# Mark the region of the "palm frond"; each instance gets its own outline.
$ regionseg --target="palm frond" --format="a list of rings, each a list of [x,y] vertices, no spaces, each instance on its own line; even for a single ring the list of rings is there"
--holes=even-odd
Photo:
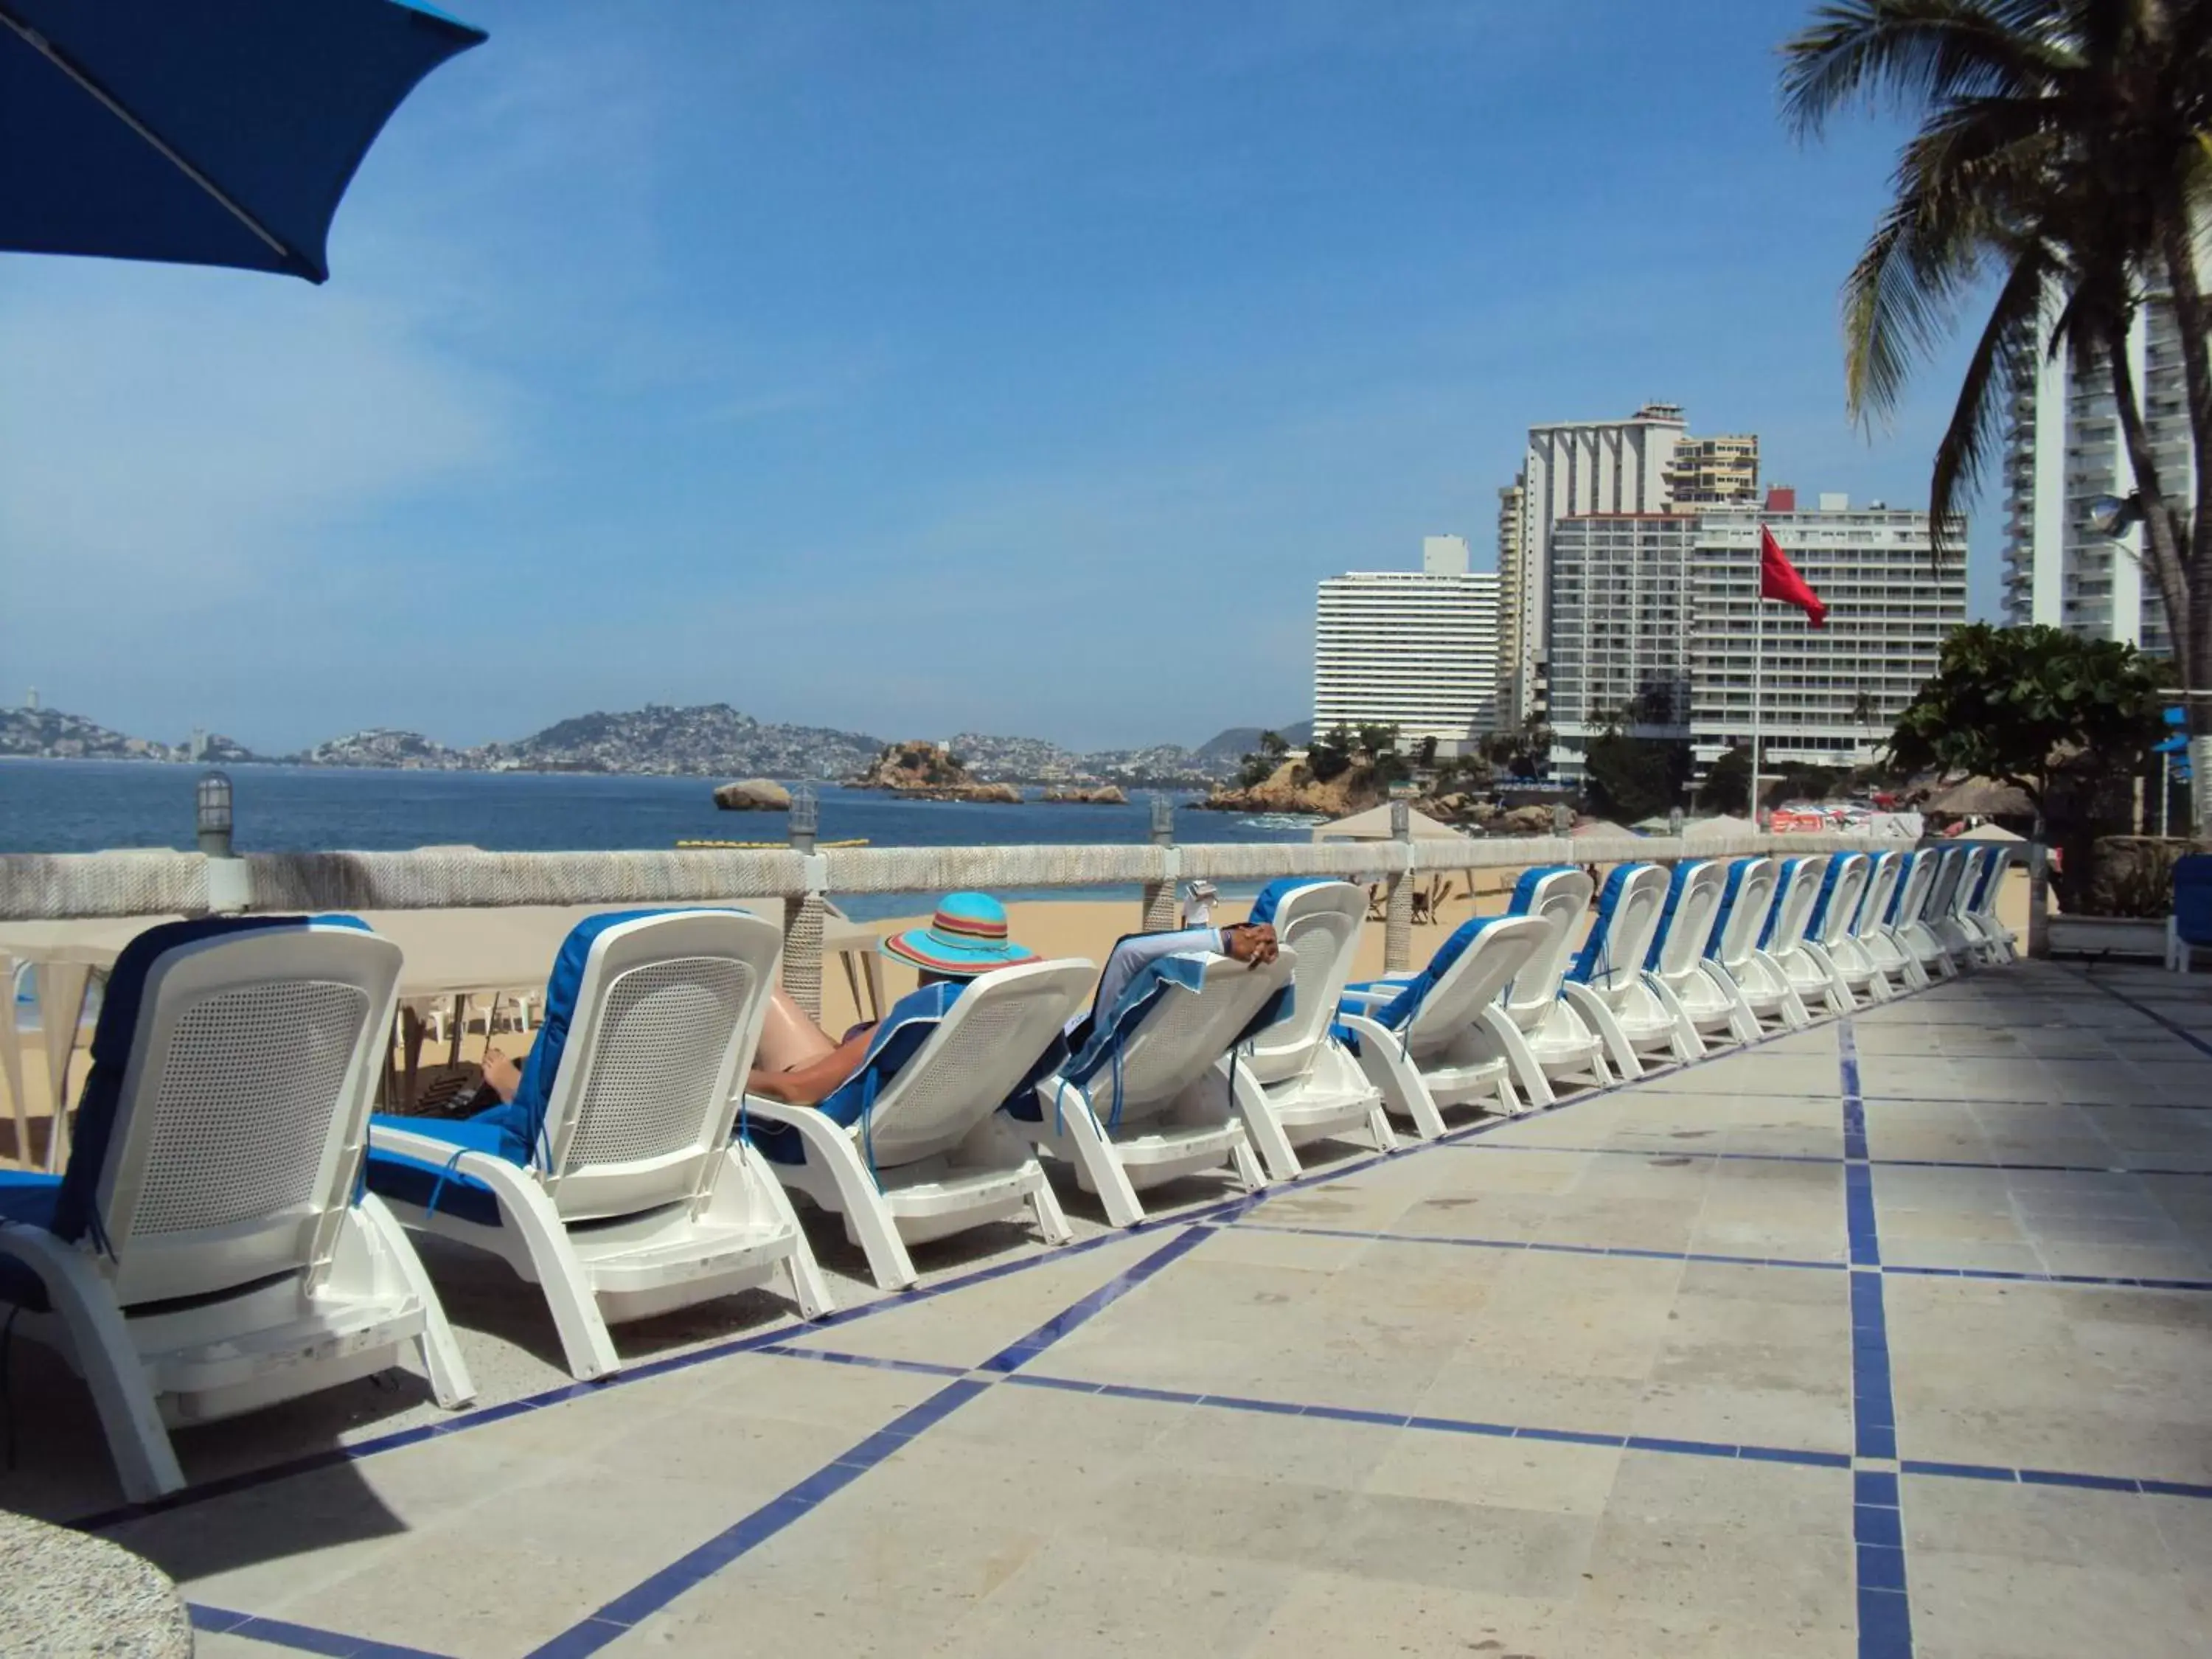
[[[1917,109],[1955,98],[2032,94],[2063,77],[2080,64],[2069,41],[2064,0],[1826,0],[1810,27],[1785,44],[1782,89],[1784,123],[1801,138],[1819,137],[1831,116],[1856,106]]]
[[[1992,305],[1990,314],[1967,366],[1954,413],[1936,453],[1930,489],[1931,553],[1938,562],[1953,553],[1951,526],[1960,500],[1978,482],[1990,458],[2005,442],[2015,393],[2024,376],[2032,374],[2039,340],[2045,293],[2055,271],[2046,253],[2033,247],[2017,259]]]

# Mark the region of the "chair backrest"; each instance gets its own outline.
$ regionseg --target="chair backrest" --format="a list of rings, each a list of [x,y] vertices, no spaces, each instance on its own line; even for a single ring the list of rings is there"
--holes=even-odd
[[[1728,866],[1717,860],[1684,860],[1674,868],[1657,935],[1645,963],[1647,968],[1671,983],[1694,971],[1711,939],[1728,878]]]
[[[1272,921],[1280,944],[1297,954],[1292,1008],[1287,1018],[1259,1034],[1245,1060],[1252,1075],[1266,1084],[1287,1080],[1309,1070],[1328,1039],[1329,1026],[1352,969],[1365,917],[1365,896],[1359,888],[1341,881],[1318,881],[1295,887],[1281,896],[1273,910]]]
[[[1818,896],[1807,925],[1807,936],[1825,947],[1832,947],[1849,936],[1871,874],[1871,860],[1866,854],[1849,853],[1832,856],[1820,883]]]
[[[1734,860],[1729,866],[1721,907],[1716,914],[1712,933],[1705,954],[1732,975],[1739,975],[1756,949],[1771,908],[1780,874],[1777,860],[1765,855]]]
[[[1553,925],[1541,916],[1508,916],[1480,918],[1467,924],[1463,944],[1454,961],[1437,978],[1416,1006],[1401,1037],[1405,1051],[1416,1060],[1455,1043],[1481,1014],[1525,971],[1531,957],[1550,942]]]
[[[1670,876],[1663,866],[1647,864],[1620,864],[1609,873],[1583,950],[1566,976],[1610,999],[1621,995],[1638,982],[1667,902]]]
[[[1893,893],[1888,910],[1884,919],[1888,926],[1903,927],[1917,920],[1923,908],[1936,871],[1933,850],[1917,849],[1905,854],[1899,878]]]
[[[1524,968],[1510,982],[1508,1006],[1523,1017],[1547,1011],[1557,1000],[1571,961],[1574,927],[1589,908],[1595,885],[1588,872],[1574,866],[1535,867],[1523,872],[1516,884],[1507,915],[1537,917],[1547,924],[1547,936],[1531,953]]]
[[[1964,847],[1950,846],[1934,850],[1935,872],[1923,902],[1920,919],[1931,923],[1949,915],[1952,900],[1958,888],[1967,851]]]
[[[1971,908],[1979,887],[1981,874],[1991,854],[1991,848],[1977,846],[1959,849],[1961,853],[1958,873],[1948,893],[1944,915],[1954,921],[1962,918]]]
[[[1779,871],[1775,900],[1759,938],[1759,948],[1775,956],[1787,955],[1802,942],[1827,860],[1817,855],[1784,860]]]
[[[2017,855],[2013,846],[2000,844],[1986,848],[1987,854],[1974,880],[1974,890],[1969,902],[1969,911],[1978,915],[1994,919],[1996,903],[2005,877]]]
[[[1850,932],[1852,938],[1863,940],[1882,924],[1896,890],[1908,854],[1893,848],[1873,855],[1869,878],[1852,918]]]
[[[588,918],[572,931],[547,988],[547,1019],[538,1043],[552,1039],[564,1000],[569,1010],[544,1105],[545,1185],[559,1213],[568,1221],[635,1213],[652,1207],[704,1200],[730,1139],[743,1083],[757,1046],[780,957],[781,930],[760,917],[730,910],[666,910]]]
[[[117,1300],[125,1306],[219,1292],[293,1273],[309,1289],[326,1276],[363,1155],[368,1114],[393,1016],[401,951],[350,918],[253,917],[179,921],[149,929],[125,948],[111,975],[54,1224],[64,1237],[88,1238],[111,1255]]]
[[[1258,1016],[1293,983],[1297,954],[1286,947],[1271,966],[1255,968],[1211,952],[1195,953],[1200,969],[1195,985],[1171,984],[1139,1014],[1120,1043],[1118,1067],[1109,1060],[1086,1080],[1094,1102],[1113,1102],[1118,1115],[1146,1116],[1166,1106],[1227,1054]]]
[[[2212,854],[2191,854],[2177,860],[2173,873],[2174,892],[2172,913],[2176,932],[2183,941],[2193,945],[2212,946]]]

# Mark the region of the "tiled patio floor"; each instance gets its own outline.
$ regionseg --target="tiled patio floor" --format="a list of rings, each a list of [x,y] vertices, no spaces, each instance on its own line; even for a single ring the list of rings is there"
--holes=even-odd
[[[1044,1254],[1012,1231],[934,1253],[921,1295],[872,1299],[844,1242],[817,1233],[847,1311],[818,1327],[793,1326],[764,1297],[617,1332],[635,1367],[611,1386],[567,1387],[544,1315],[526,1288],[445,1253],[430,1257],[484,1395],[471,1414],[436,1413],[411,1377],[186,1434],[180,1447],[198,1489],[155,1513],[121,1511],[82,1396],[41,1357],[14,1355],[19,1463],[0,1498],[100,1526],[183,1582],[208,1659],[267,1655],[994,1654],[1974,1656],[2212,1654],[2212,985],[2142,970],[2021,964],[1384,1160],[1344,1151],[1310,1180],[1226,1206],[1210,1187],[1136,1235],[1085,1225],[1076,1247]]]

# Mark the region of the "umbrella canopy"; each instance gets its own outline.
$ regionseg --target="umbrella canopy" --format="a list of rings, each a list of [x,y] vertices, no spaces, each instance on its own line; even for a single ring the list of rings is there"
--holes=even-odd
[[[1601,819],[1589,819],[1575,823],[1571,832],[1573,838],[1635,838],[1635,832],[1613,822]]]
[[[1756,833],[1756,825],[1747,817],[1723,814],[1689,822],[1684,825],[1683,838],[1686,841],[1706,841]]]
[[[1923,811],[1929,813],[1985,817],[2033,817],[2035,809],[2025,792],[2015,786],[1978,775],[1943,787],[1926,803]]]
[[[325,280],[328,226],[357,167],[393,111],[427,73],[486,38],[481,31],[407,0],[0,0],[0,249],[234,267]]]
[[[1316,827],[1312,838],[1316,844],[1332,841],[1387,841],[1392,839],[1390,804],[1387,803],[1349,817]],[[1412,840],[1464,840],[1461,833],[1432,819],[1415,808],[1407,812]]]
[[[1954,840],[1988,842],[2024,843],[2027,838],[1990,822],[1961,832]]]

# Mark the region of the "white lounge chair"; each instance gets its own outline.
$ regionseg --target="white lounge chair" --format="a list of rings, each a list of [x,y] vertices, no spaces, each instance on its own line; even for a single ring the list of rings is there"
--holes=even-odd
[[[1946,860],[1955,871],[1946,887],[1939,886],[1936,901],[1929,917],[1930,928],[1956,968],[1961,971],[1980,965],[1983,960],[1980,935],[1966,921],[1985,865],[1995,848],[1979,845],[1947,849]]]
[[[2165,964],[2167,970],[2186,975],[2191,972],[2193,955],[2200,951],[2212,951],[2212,855],[2192,854],[2179,858],[2173,869],[2172,908],[2166,923]],[[1984,918],[1993,955],[2002,961],[2014,959],[2013,936],[1995,921],[1995,878],[1991,878],[1985,902],[1977,905],[1977,914]],[[2011,849],[2001,848],[2000,852],[2008,860]]]
[[[1272,965],[1256,968],[1209,951],[1178,953],[1147,963],[1129,982],[1115,1009],[1104,1011],[1082,1048],[1006,1108],[1017,1130],[1041,1152],[1071,1166],[1079,1188],[1098,1197],[1112,1225],[1128,1228],[1145,1218],[1138,1189],[1224,1166],[1246,1192],[1266,1186],[1247,1119],[1253,1097],[1231,1077],[1236,1048],[1281,1017],[1297,965],[1295,951],[1285,949]]]
[[[252,918],[179,921],[149,929],[123,950],[109,981],[67,1169],[60,1175],[11,1174],[0,1188],[0,1292],[15,1329],[58,1348],[89,1385],[125,1495],[145,1502],[186,1484],[166,1429],[229,1416],[388,1370],[412,1350],[441,1407],[465,1405],[474,1389],[437,1299],[406,1237],[374,1195],[354,1201],[368,1115],[392,1018],[401,952],[349,918]]]
[[[1722,1037],[1740,1042],[1758,1036],[1757,1020],[1743,1005],[1733,980],[1708,953],[1716,950],[1722,903],[1731,867],[1719,860],[1686,859],[1674,867],[1658,933],[1647,957],[1646,968],[1672,994],[1705,1045]],[[1746,936],[1756,931],[1746,922]]]
[[[1957,968],[1935,921],[1947,911],[1951,896],[1957,888],[1964,848],[1940,848],[1923,850],[1917,858],[1930,872],[1914,903],[1903,904],[1893,927],[1900,946],[1908,952],[1924,975],[1930,974],[1947,979],[1956,976]],[[1906,889],[1907,901],[1915,896]]]
[[[828,1311],[830,1297],[787,1195],[759,1152],[732,1135],[742,1080],[755,1051],[780,952],[781,932],[770,922],[733,910],[668,910],[599,915],[578,923],[561,949],[546,986],[544,1021],[514,1102],[464,1121],[380,1116],[372,1121],[368,1181],[406,1224],[495,1254],[544,1291],[572,1375],[588,1381],[621,1369],[607,1328],[761,1285],[781,1270],[803,1316]]]
[[[1997,919],[1997,903],[2016,854],[2011,845],[1990,846],[1961,919],[1974,939],[1982,960],[1994,966],[2017,960],[2017,942],[2014,933]]]
[[[862,1071],[817,1106],[793,1105],[748,1095],[742,1126],[782,1182],[842,1220],[848,1238],[863,1248],[878,1286],[894,1291],[912,1286],[917,1276],[907,1248],[1030,1211],[1047,1243],[1066,1243],[1071,1231],[1039,1163],[999,1109],[1042,1062],[1088,992],[1096,971],[1087,960],[1029,962],[985,974],[965,987],[929,986],[895,1006],[882,1021]]]
[[[1412,1121],[1421,1138],[1433,1139],[1447,1131],[1443,1108],[1488,1099],[1505,1115],[1518,1109],[1508,1067],[1541,1083],[1543,1077],[1521,1029],[1502,1006],[1504,990],[1553,939],[1552,925],[1540,916],[1480,917],[1463,924],[1441,945],[1425,970],[1346,988],[1340,1024],[1358,1046],[1358,1063],[1379,1088],[1391,1113]]]
[[[1778,945],[1785,951],[1802,938],[1817,894],[1820,860],[1802,857],[1771,860],[1771,896],[1762,909],[1757,908],[1757,893],[1747,882],[1732,902],[1723,899],[1729,924],[1737,922],[1737,914],[1747,902],[1755,908],[1758,919],[1738,960],[1729,968],[1747,1005],[1764,1029],[1773,1021],[1790,1030],[1808,1025],[1811,1017],[1774,953]]]
[[[1694,870],[1684,881],[1694,881],[1699,889],[1717,884],[1694,974],[1681,974],[1668,981],[1701,1036],[1710,1041],[1724,1034],[1739,1043],[1757,1039],[1764,1027],[1742,989],[1741,979],[1772,898],[1778,872],[1772,859],[1752,855],[1718,865],[1718,878]]]
[[[1383,1109],[1384,1091],[1331,1030],[1339,1002],[1350,977],[1365,915],[1364,891],[1346,882],[1289,878],[1261,890],[1251,918],[1273,926],[1280,945],[1296,953],[1291,1010],[1285,1019],[1254,1036],[1233,1073],[1238,1087],[1255,1091],[1243,1115],[1262,1160],[1274,1179],[1292,1179],[1303,1171],[1296,1146],[1349,1132],[1364,1133],[1380,1152],[1392,1150],[1395,1143]]]
[[[1883,950],[1882,917],[1890,905],[1905,868],[1905,853],[1894,848],[1870,854],[1868,880],[1852,915],[1847,935],[1831,949],[1831,957],[1843,973],[1854,994],[1876,1000],[1889,1000],[1905,982],[1903,973]]]
[[[1885,901],[1878,909],[1873,901],[1880,896],[1870,891],[1857,933],[1869,957],[1886,978],[1904,988],[1923,988],[1929,982],[1915,954],[1902,942],[1899,916],[1923,904],[1935,872],[1929,854],[1916,849],[1896,853],[1896,876]]]
[[[1546,922],[1547,935],[1509,986],[1503,1006],[1525,1042],[1510,1054],[1518,1085],[1534,1105],[1550,1105],[1556,1097],[1552,1080],[1581,1079],[1600,1087],[1612,1081],[1601,1036],[1560,992],[1572,960],[1574,928],[1589,909],[1595,884],[1586,872],[1571,865],[1525,870],[1516,882],[1506,914],[1536,917]]]
[[[1865,893],[1872,863],[1866,854],[1845,853],[1830,857],[1803,933],[1795,949],[1777,958],[1802,1001],[1820,998],[1833,1013],[1855,1012],[1859,1002],[1844,962],[1850,957],[1850,930]]]
[[[1669,872],[1656,864],[1623,864],[1610,872],[1582,951],[1565,977],[1562,996],[1604,1040],[1613,1069],[1626,1079],[1643,1074],[1643,1055],[1662,1050],[1685,1062],[1706,1052],[1695,1025],[1669,986],[1645,970],[1665,913],[1670,884]]]

